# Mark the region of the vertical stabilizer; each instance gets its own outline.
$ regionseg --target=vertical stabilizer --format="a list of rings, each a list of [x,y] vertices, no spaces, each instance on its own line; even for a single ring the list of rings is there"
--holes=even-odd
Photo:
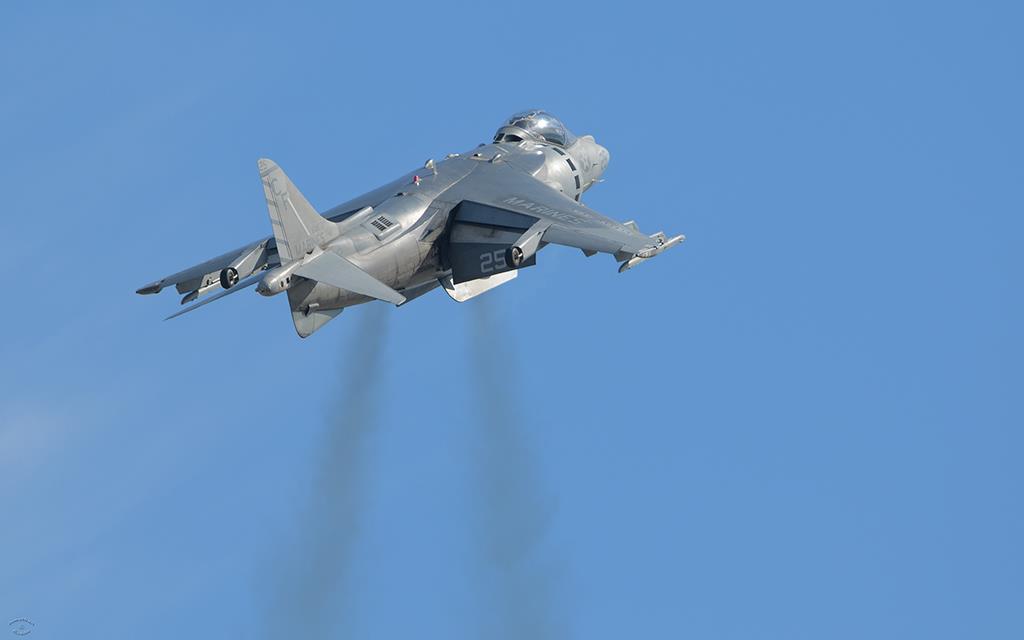
[[[316,248],[322,246],[339,235],[338,226],[320,215],[299,191],[280,167],[270,159],[263,158],[257,161],[262,181],[272,227],[282,264],[286,264],[299,258]]]

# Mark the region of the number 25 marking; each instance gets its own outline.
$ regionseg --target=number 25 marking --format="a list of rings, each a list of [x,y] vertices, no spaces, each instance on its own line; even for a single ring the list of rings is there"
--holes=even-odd
[[[505,259],[506,250],[494,250],[496,251],[484,253],[480,255],[480,269],[481,273],[491,273],[497,270],[505,269],[507,266]]]

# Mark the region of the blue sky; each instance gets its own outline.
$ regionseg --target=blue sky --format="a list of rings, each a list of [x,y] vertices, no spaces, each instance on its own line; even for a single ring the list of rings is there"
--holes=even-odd
[[[0,28],[0,147],[6,151],[5,245],[0,264],[9,286],[0,331],[0,616],[32,620],[34,637],[406,637],[739,638],[1019,638],[1024,631],[1024,483],[1021,390],[1022,78],[1021,9],[1016,3],[632,3],[617,5],[416,2],[383,6],[25,3],[8,8]],[[423,163],[483,142],[513,110],[543,106],[612,151],[606,179],[584,201],[610,216],[689,237],[684,245],[621,276],[610,259],[552,247],[513,283],[463,306],[436,292],[402,308],[351,309],[309,340],[296,338],[284,301],[241,293],[174,322],[160,321],[177,306],[171,294],[141,299],[134,288],[269,232],[255,161],[272,156],[322,210]]]

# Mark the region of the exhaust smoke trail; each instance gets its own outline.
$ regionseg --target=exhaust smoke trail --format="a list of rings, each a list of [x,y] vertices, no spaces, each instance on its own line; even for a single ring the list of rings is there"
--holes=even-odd
[[[354,545],[359,532],[359,515],[366,490],[367,439],[379,420],[374,394],[380,380],[388,310],[383,304],[368,304],[359,309],[359,322],[344,353],[339,373],[341,388],[327,412],[319,465],[314,474],[308,511],[297,528],[293,546],[285,556],[280,578],[274,586],[276,598],[270,609],[269,639],[306,638],[313,640],[352,636],[351,617],[337,615],[338,610],[357,600],[352,595],[351,572]]]
[[[540,467],[525,431],[524,414],[515,412],[511,403],[521,373],[512,355],[502,348],[502,333],[489,300],[477,299],[471,307],[473,374],[478,386],[482,419],[474,431],[477,437],[482,522],[483,546],[490,565],[486,571],[489,579],[493,574],[496,588],[489,596],[495,599],[495,606],[483,608],[488,614],[480,636],[489,638],[530,639],[563,638],[566,634],[554,606],[554,570],[537,552],[548,526],[549,501],[540,487]]]

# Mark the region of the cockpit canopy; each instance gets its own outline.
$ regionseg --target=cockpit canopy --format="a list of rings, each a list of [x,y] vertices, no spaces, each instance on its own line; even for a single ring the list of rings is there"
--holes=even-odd
[[[494,142],[518,142],[525,140],[545,141],[557,145],[565,147],[572,145],[576,141],[576,137],[571,133],[559,119],[542,110],[531,110],[518,113],[508,118],[495,135]]]

